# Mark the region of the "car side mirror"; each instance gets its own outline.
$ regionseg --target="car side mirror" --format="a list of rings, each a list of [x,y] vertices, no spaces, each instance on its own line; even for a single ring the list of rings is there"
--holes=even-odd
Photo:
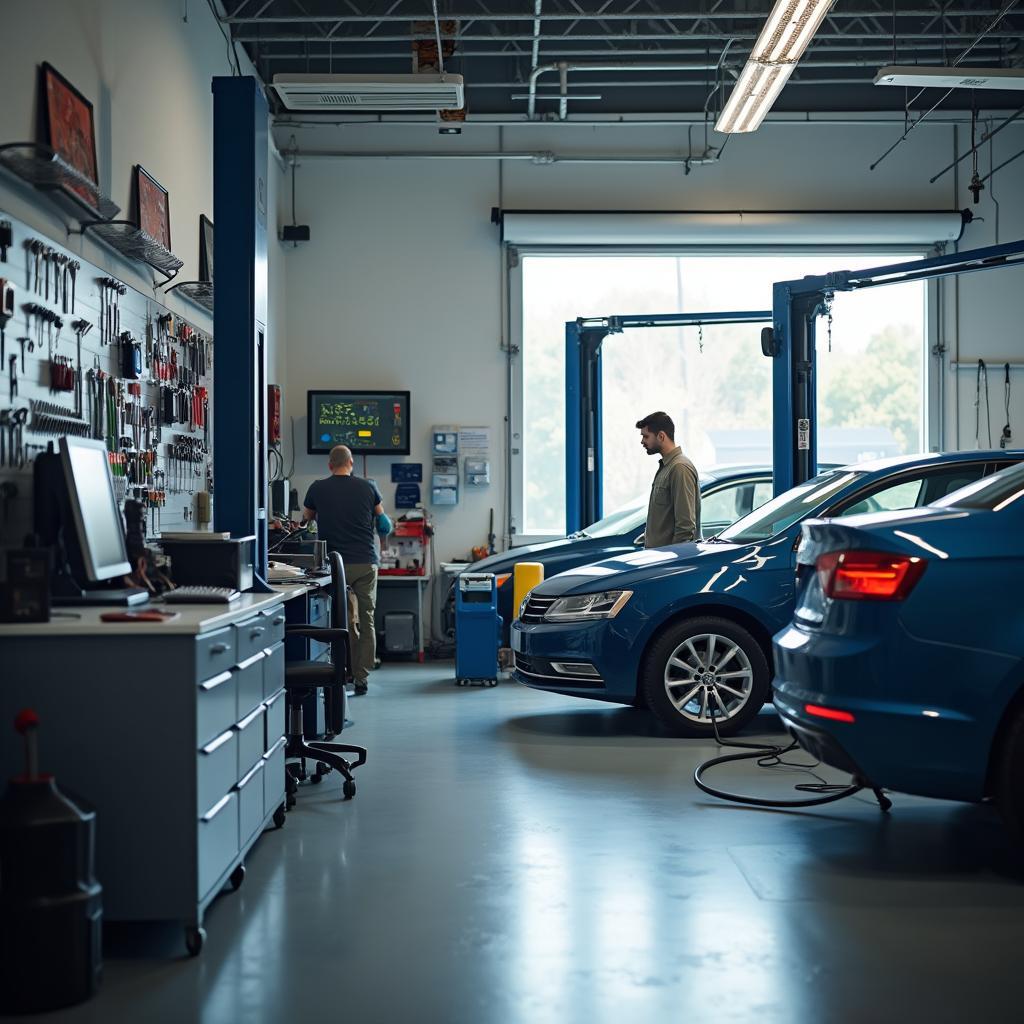
[[[633,546],[638,547],[644,546],[645,542],[645,533],[642,533],[633,539]]]

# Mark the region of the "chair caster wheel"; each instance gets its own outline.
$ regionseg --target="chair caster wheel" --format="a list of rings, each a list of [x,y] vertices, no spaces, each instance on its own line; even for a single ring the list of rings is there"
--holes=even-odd
[[[343,787],[343,797],[347,800],[352,799],[356,793],[356,784],[354,780],[345,780]]]
[[[198,927],[187,927],[185,930],[185,940],[186,948],[190,957],[195,957],[199,955],[204,945],[207,935],[206,930],[200,926]]]
[[[318,772],[313,772],[309,777],[308,781],[314,785],[319,784],[322,780],[322,775]]]
[[[286,808],[284,804],[282,804],[274,812],[272,820],[275,828],[279,829],[284,826],[286,818]],[[292,803],[294,803],[294,798],[292,798]]]
[[[241,886],[244,881],[246,873],[246,869],[244,864],[239,864],[232,872],[229,877],[229,881],[232,891],[237,891]]]

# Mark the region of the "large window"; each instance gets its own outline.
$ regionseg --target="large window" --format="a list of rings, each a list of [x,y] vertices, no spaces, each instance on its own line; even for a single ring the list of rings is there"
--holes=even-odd
[[[519,539],[562,535],[565,527],[565,402],[564,323],[580,316],[771,309],[773,282],[837,270],[880,265],[915,258],[915,253],[837,253],[774,255],[596,255],[524,254],[520,261],[522,353],[520,364],[521,439],[514,468]],[[603,504],[607,512],[644,498],[657,465],[642,450],[634,423],[645,414],[662,408],[675,418],[679,443],[700,469],[726,464],[771,465],[772,366],[759,350],[759,324],[680,329],[646,328],[609,336],[603,345]],[[830,328],[823,318],[818,324],[818,462],[845,464],[924,448],[925,283],[914,282],[836,295]]]

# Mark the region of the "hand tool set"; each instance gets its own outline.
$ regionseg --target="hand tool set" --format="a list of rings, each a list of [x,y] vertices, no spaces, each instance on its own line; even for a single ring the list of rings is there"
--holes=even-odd
[[[105,442],[117,500],[133,499],[147,512],[149,530],[157,533],[169,493],[189,495],[184,509],[175,508],[169,526],[191,520],[195,493],[213,489],[210,438],[213,357],[211,336],[113,277],[87,265],[82,280],[90,285],[78,296],[77,283],[84,263],[45,239],[33,235],[16,221],[0,219],[0,263],[13,247],[11,268],[4,267],[0,279],[0,371],[7,380],[0,380],[0,493],[6,501],[17,493],[12,509],[31,496],[31,482],[14,483],[8,472],[27,469],[49,439],[65,435],[91,437]],[[52,400],[66,394],[67,404]]]

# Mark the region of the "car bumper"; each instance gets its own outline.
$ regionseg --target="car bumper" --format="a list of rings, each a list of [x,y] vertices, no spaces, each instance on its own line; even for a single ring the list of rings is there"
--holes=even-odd
[[[511,626],[510,637],[514,660],[513,676],[518,681],[535,689],[620,703],[630,703],[636,698],[636,673],[623,673],[621,662],[623,645],[608,620],[581,624],[524,624],[517,619]]]
[[[947,665],[934,664],[935,645],[923,644],[901,633],[888,640],[818,634],[794,624],[774,636],[773,648],[775,666],[774,703],[787,730],[812,756],[873,786],[946,799],[977,800],[984,796],[990,740],[973,717],[943,701],[944,691],[938,681],[958,674],[948,648],[943,652]],[[854,722],[826,720],[805,710],[810,705],[853,714]],[[930,700],[922,700],[922,691],[930,690]]]

